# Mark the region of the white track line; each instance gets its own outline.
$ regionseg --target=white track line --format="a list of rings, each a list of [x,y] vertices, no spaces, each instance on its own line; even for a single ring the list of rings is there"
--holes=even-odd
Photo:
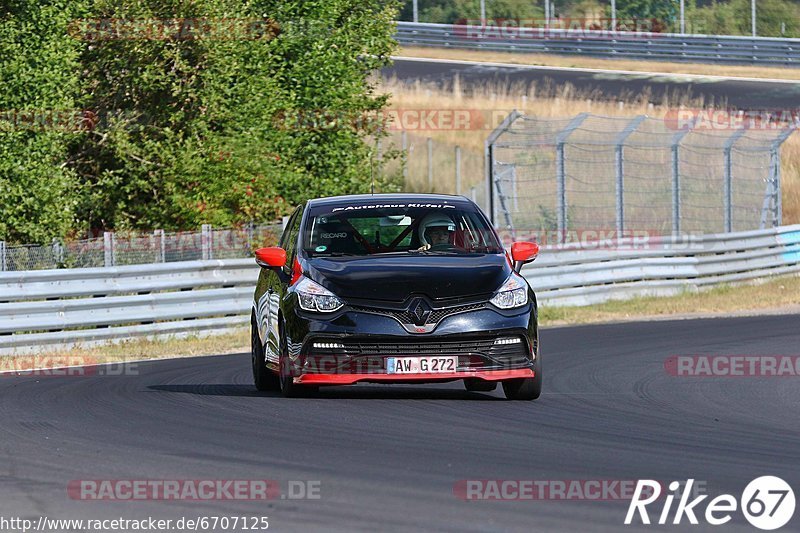
[[[394,60],[465,65],[476,66],[484,66],[514,68],[524,70],[540,70],[574,72],[579,72],[601,74],[611,74],[632,75],[649,78],[653,77],[678,78],[684,78],[688,80],[735,81],[774,83],[800,85],[800,79],[795,80],[726,76],[655,72],[620,70],[549,66],[537,65],[526,65],[510,63],[473,61],[467,60],[422,58],[402,56],[390,56]],[[797,75],[800,77],[800,70]]]
[[[229,352],[231,353],[213,354],[208,354],[184,356],[179,355],[168,357],[127,360],[102,362],[103,363],[90,363],[50,367],[15,369],[0,370],[0,377],[10,375],[28,374],[33,372],[61,370],[105,366],[135,364],[162,361],[173,361],[181,359],[188,359],[236,355],[243,352]],[[53,359],[65,359],[74,358],[78,360],[79,356],[49,356],[8,355],[4,356],[0,356],[0,362],[5,357],[38,357],[45,360],[49,357]]]

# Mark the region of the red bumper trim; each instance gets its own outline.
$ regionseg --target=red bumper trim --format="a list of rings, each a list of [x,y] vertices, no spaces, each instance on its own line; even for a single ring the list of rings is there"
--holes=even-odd
[[[532,378],[536,375],[532,369],[515,369],[513,370],[502,370],[486,371],[464,372],[401,374],[371,373],[355,374],[307,374],[294,378],[294,382],[298,384],[329,385],[350,385],[361,381],[382,382],[435,381],[474,378],[490,381],[494,381],[517,378]]]

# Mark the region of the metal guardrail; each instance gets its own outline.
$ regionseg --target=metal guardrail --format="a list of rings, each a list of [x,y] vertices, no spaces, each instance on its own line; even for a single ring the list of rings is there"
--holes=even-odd
[[[492,51],[581,55],[608,58],[619,58],[737,64],[752,64],[800,66],[800,39],[659,33],[557,29],[512,28],[403,22],[397,22],[396,40],[403,45],[487,50]]]
[[[209,334],[247,325],[258,268],[250,258],[117,267],[0,273],[0,354],[25,353],[78,344],[88,345],[123,339],[169,335]],[[536,292],[541,305],[584,305],[640,295],[667,295],[719,283],[736,282],[767,276],[800,272],[800,224],[766,230],[680,238],[625,239],[614,242],[614,249],[591,249],[571,244],[545,248],[537,261],[525,267],[522,271]]]
[[[247,323],[258,269],[253,259],[242,259],[195,261],[102,268],[48,270],[0,273],[0,354],[33,352],[51,347],[65,347],[76,344],[89,345],[124,339],[168,335],[175,336],[221,332]]]
[[[614,249],[587,249],[586,245],[562,245],[545,249],[537,261],[525,267],[522,272],[536,292],[540,302],[546,305],[589,305],[613,299],[622,299],[638,296],[665,296],[698,289],[715,284],[740,282],[762,277],[800,272],[800,224],[763,230],[712,235],[619,240]]]

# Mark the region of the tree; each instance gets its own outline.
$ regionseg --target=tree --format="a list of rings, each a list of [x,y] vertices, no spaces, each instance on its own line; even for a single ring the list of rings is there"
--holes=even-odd
[[[67,158],[67,144],[72,137],[80,134],[79,113],[75,104],[79,88],[78,46],[67,34],[66,28],[70,20],[81,12],[79,3],[68,0],[19,0],[0,8],[0,132],[0,239],[15,242],[46,242],[54,237],[63,235],[72,227],[76,200],[75,174],[64,165]]]
[[[194,227],[201,223],[227,225],[252,220],[268,220],[286,212],[289,205],[311,196],[367,191],[369,163],[368,131],[345,127],[329,129],[290,128],[281,118],[293,113],[312,114],[330,110],[355,114],[381,110],[387,97],[378,95],[371,77],[374,70],[388,63],[392,48],[394,8],[375,1],[341,0],[281,2],[263,1],[203,0],[189,4],[166,5],[166,1],[110,0],[98,3],[94,14],[101,18],[126,18],[140,20],[179,19],[184,28],[166,39],[112,39],[87,48],[82,59],[93,85],[84,98],[86,107],[99,110],[103,126],[73,148],[85,192],[78,213],[94,227]],[[227,21],[235,26],[235,36],[202,29],[205,20]],[[199,20],[198,27],[185,27]]]
[[[8,127],[0,133],[0,238],[43,241],[75,231],[136,228],[193,229],[205,222],[221,225],[270,220],[307,197],[369,191],[371,142],[382,134],[377,121],[360,121],[361,115],[378,115],[388,98],[378,93],[375,71],[390,62],[397,4],[374,0],[194,0],[24,0],[0,11],[0,73],[6,85],[0,86],[0,112],[5,109],[71,110],[81,119],[81,108],[92,119],[85,128]],[[286,120],[288,115],[330,115],[349,117],[333,126],[309,127]],[[395,182],[385,179],[378,188],[394,189]]]

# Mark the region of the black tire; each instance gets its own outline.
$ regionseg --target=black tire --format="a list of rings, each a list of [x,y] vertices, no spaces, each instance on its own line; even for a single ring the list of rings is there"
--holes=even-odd
[[[538,355],[534,366],[535,378],[522,378],[503,380],[502,384],[505,395],[508,400],[521,400],[526,401],[535,400],[540,397],[542,389],[541,355]]]
[[[287,398],[296,398],[307,397],[318,391],[317,387],[313,387],[305,385],[295,384],[293,380],[294,376],[292,371],[289,367],[289,359],[287,343],[281,327],[280,336],[280,369],[278,378],[279,388],[283,396]]]
[[[463,380],[465,389],[471,392],[490,392],[495,390],[497,386],[497,381],[488,381],[480,379],[474,378],[467,378]]]
[[[252,368],[255,387],[259,391],[273,391],[278,390],[279,385],[277,377],[266,365],[264,349],[259,336],[255,318],[254,315],[251,319],[251,354]]]

